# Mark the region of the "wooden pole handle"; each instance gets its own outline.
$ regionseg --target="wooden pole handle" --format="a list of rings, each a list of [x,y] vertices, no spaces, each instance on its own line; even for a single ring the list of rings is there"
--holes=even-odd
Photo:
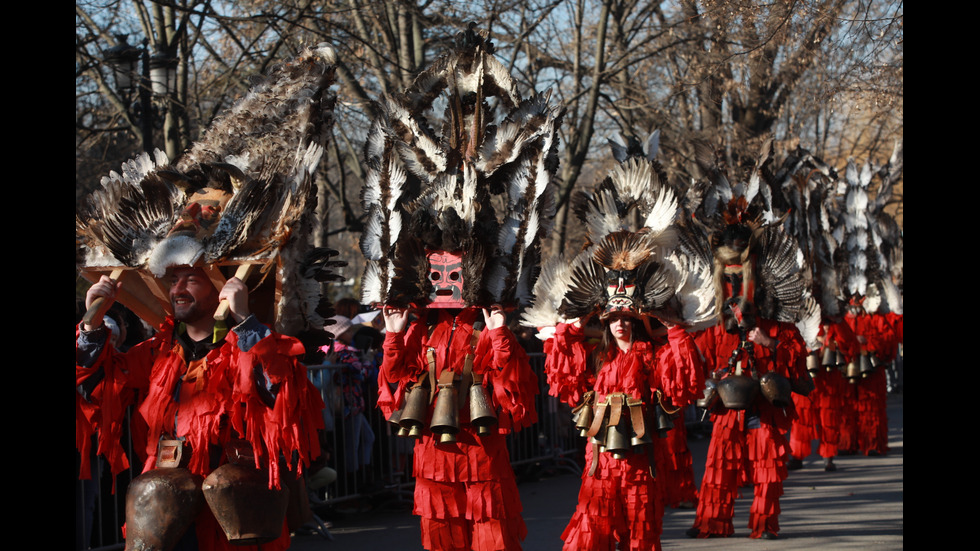
[[[219,305],[214,315],[214,319],[217,321],[221,321],[226,320],[230,312],[230,306],[227,300],[222,300]],[[239,279],[244,283],[247,279],[253,269],[254,264],[240,264],[238,267],[234,276]]]
[[[83,317],[82,322],[87,325],[92,325],[92,321],[96,314],[99,310],[104,301],[104,297],[97,297],[88,309]],[[115,268],[111,273],[109,277],[114,283],[118,282],[121,277],[124,270],[121,268]]]

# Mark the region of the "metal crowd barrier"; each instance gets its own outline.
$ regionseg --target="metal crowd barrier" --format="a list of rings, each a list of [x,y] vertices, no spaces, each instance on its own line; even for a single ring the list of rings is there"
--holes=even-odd
[[[326,405],[324,412],[326,428],[323,445],[328,457],[325,465],[336,471],[336,479],[311,497],[313,507],[332,506],[346,507],[355,512],[369,500],[384,498],[411,503],[414,484],[412,476],[412,455],[414,440],[396,436],[376,405],[377,393],[376,377],[369,377],[362,388],[365,404],[363,419],[343,415],[347,407],[340,383],[346,366],[334,364],[307,366],[310,379],[320,390]],[[570,408],[549,395],[543,370],[544,354],[532,353],[528,355],[540,387],[536,402],[539,422],[507,437],[511,461],[517,473],[544,467],[580,472],[580,467],[575,460],[583,446],[572,425]],[[112,550],[125,548],[120,529],[123,523],[126,484],[141,471],[139,464],[116,477],[116,493],[112,493],[112,478],[101,459],[93,461],[93,480],[76,482],[76,549]],[[90,524],[84,521],[85,503],[91,503],[92,519]],[[90,541],[91,548],[80,545],[80,541]]]

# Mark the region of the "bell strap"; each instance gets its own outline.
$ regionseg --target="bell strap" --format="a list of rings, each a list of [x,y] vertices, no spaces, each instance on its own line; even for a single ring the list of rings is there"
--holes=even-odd
[[[636,435],[636,438],[642,438],[645,434],[645,418],[643,410],[643,401],[627,397],[626,403],[629,409],[631,420],[632,428]]]

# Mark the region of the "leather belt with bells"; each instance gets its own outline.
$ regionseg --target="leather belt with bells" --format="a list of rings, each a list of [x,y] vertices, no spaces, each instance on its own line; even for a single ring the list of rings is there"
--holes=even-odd
[[[595,413],[593,422],[587,433],[590,439],[595,437],[601,429],[608,410],[609,417],[607,427],[618,425],[621,419],[624,405],[628,408],[633,431],[639,439],[645,435],[645,425],[642,400],[635,399],[624,393],[615,393],[607,395],[604,401],[595,405]],[[594,475],[598,461],[599,445],[593,441],[593,460],[589,472],[590,476]]]

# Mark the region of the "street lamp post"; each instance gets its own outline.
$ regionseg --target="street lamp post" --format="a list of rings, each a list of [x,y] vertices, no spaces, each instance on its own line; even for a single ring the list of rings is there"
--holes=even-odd
[[[128,105],[134,90],[138,99],[130,106],[127,114],[137,123],[140,129],[143,150],[149,153],[153,152],[153,127],[162,125],[163,118],[156,104],[160,104],[165,112],[168,108],[171,95],[175,87],[177,59],[163,52],[156,52],[151,58],[148,46],[148,39],[142,40],[142,48],[128,43],[128,34],[115,35],[118,41],[117,45],[106,50],[104,58],[113,71],[117,92]]]

